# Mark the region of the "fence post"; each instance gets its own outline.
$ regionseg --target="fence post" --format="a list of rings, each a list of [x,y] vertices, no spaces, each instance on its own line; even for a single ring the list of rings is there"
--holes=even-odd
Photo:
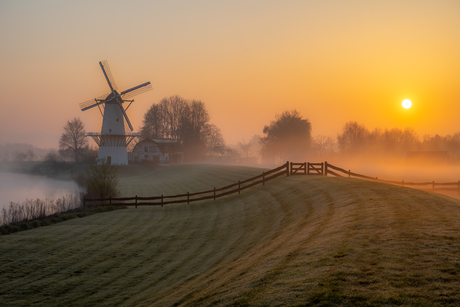
[[[187,204],[189,204],[189,192],[187,192]]]
[[[289,174],[292,175],[293,173],[293,162],[290,162],[290,167]]]
[[[289,161],[287,161],[286,164],[286,173],[288,177],[290,175],[289,168]]]
[[[163,207],[163,193],[161,196],[161,207]]]
[[[351,173],[349,169],[348,174],[349,179],[351,175],[350,173]]]
[[[328,168],[327,165],[328,165],[327,161],[325,161],[324,168],[324,176],[327,176],[328,169],[326,168]]]
[[[308,162],[306,162],[306,167],[307,169],[306,172],[308,176],[310,174],[309,170],[310,172],[310,163]]]
[[[214,200],[216,200],[216,189],[214,186],[214,192],[213,190],[214,194]]]
[[[137,210],[137,194],[135,197],[135,207]]]
[[[304,162],[304,175],[308,174],[307,173],[307,162]]]
[[[263,187],[265,184],[265,172],[263,172]],[[460,181],[459,180],[459,182],[460,182]]]
[[[432,188],[434,191],[435,186],[435,182],[433,180],[432,184]]]
[[[238,194],[240,194],[240,179],[238,182]]]
[[[404,180],[402,180],[402,187],[404,187]]]

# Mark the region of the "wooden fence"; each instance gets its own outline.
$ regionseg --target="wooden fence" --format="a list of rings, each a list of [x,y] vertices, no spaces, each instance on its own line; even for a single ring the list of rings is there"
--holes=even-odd
[[[133,197],[129,197],[96,199],[84,199],[84,206],[99,205],[126,206],[144,206],[146,205],[151,206],[186,203],[189,204],[193,202],[213,199],[214,200],[221,197],[237,193],[239,194],[244,190],[260,184],[265,185],[265,183],[276,178],[284,175],[289,177],[290,173],[289,161],[281,166],[263,173],[257,176],[226,186],[216,189],[199,192],[167,196],[141,197],[137,196]]]
[[[456,182],[444,182],[444,183],[432,181],[430,182],[405,182],[404,180],[400,181],[383,180],[376,177],[372,177],[352,172],[339,167],[333,165],[329,163],[325,162],[324,165],[324,175],[326,176],[329,174],[339,177],[354,177],[369,180],[386,183],[403,186],[415,186],[421,189],[426,190],[432,190],[457,191],[460,196],[460,179]]]
[[[417,186],[422,189],[427,190],[457,190],[460,196],[460,181],[454,182],[439,183],[434,181],[430,182],[416,182],[394,181],[384,180],[352,172],[333,165],[327,162],[315,163],[306,162],[302,163],[287,162],[281,166],[263,173],[257,176],[226,186],[216,189],[199,192],[167,196],[141,197],[137,196],[133,197],[129,197],[97,199],[84,199],[84,205],[102,205],[125,206],[141,206],[146,205],[150,206],[185,203],[189,204],[192,202],[215,199],[225,196],[238,193],[239,194],[244,190],[260,184],[265,185],[265,183],[281,176],[300,175],[316,175],[325,176],[332,175],[338,177],[353,177],[404,186]],[[429,186],[429,188],[423,188],[423,186]]]

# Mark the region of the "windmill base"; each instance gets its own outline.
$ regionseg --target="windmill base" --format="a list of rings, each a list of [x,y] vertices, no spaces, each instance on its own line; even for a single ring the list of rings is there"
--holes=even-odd
[[[128,165],[128,160],[127,147],[110,147],[100,146],[99,149],[98,159],[104,159],[104,157],[108,164],[113,165]],[[102,162],[98,162],[99,165]]]

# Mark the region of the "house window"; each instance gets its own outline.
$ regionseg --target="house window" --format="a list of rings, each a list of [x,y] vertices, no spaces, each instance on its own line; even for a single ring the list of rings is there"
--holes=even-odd
[[[144,148],[144,152],[148,152],[148,147],[146,145]]]
[[[156,152],[156,146],[149,146],[149,152]]]

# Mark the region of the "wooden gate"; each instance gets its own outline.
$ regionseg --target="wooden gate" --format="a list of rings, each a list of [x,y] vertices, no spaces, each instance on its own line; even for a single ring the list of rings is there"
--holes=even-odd
[[[290,174],[293,175],[306,175],[306,168],[307,162],[303,163],[297,163],[291,162],[290,165]]]
[[[324,163],[307,163],[307,174],[310,175],[322,175],[324,174],[323,169],[324,171]]]

